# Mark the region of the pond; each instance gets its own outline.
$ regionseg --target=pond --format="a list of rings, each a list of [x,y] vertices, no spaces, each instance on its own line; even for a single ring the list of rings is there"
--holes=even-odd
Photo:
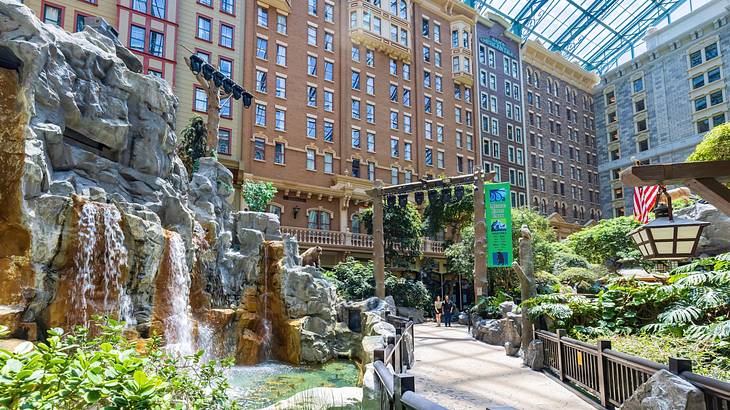
[[[358,367],[355,363],[346,361],[335,361],[319,366],[294,366],[277,362],[267,362],[252,366],[239,366],[229,369],[230,394],[245,409],[258,409],[266,407],[302,391],[316,387],[337,387],[358,386],[360,382],[360,372]]]

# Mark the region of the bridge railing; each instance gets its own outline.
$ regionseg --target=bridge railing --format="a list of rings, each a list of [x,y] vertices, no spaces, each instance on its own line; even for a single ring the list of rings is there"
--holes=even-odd
[[[374,366],[376,382],[379,386],[380,396],[380,408],[391,410],[446,410],[446,408],[416,393],[414,376],[407,374],[406,370],[411,368],[414,362],[414,332],[412,319],[386,314],[386,320],[396,328],[396,336],[388,338],[386,348],[374,350]]]
[[[730,410],[730,383],[692,373],[692,361],[685,359],[669,358],[669,366],[613,350],[610,341],[602,340],[593,345],[567,337],[565,330],[559,329],[554,333],[542,330],[534,330],[534,337],[543,343],[545,365],[563,381],[571,383],[598,400],[602,406],[619,407],[645,382],[658,370],[665,369],[680,376],[697,387],[704,393],[707,410]]]

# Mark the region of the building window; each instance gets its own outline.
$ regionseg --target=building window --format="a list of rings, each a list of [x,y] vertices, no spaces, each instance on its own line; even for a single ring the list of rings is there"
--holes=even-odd
[[[329,91],[325,90],[324,95],[324,102],[323,106],[324,110],[328,112],[332,112],[334,107],[333,100],[334,96],[332,91]]]
[[[410,81],[410,64],[403,64],[402,69],[402,71],[403,79],[408,81],[409,79]]]
[[[433,161],[432,148],[428,147],[426,147],[425,150],[425,158],[424,160],[426,165],[429,166],[433,166]]]
[[[324,211],[310,210],[308,213],[308,229],[330,230],[331,222],[331,216],[328,212]]]
[[[286,35],[287,33],[287,15],[277,14],[277,31],[278,33]]]
[[[133,0],[132,5],[133,10],[138,11],[143,13],[147,13],[148,9],[147,8],[147,0]]]
[[[374,95],[374,86],[375,78],[371,76],[367,75],[369,76],[366,76],[366,93],[370,95]]]
[[[333,154],[328,152],[323,155],[324,171],[323,169],[324,172],[329,174],[333,173]]]
[[[392,137],[391,138],[391,157],[395,158],[399,157],[399,143],[398,138]]]
[[[391,111],[390,116],[390,128],[393,129],[398,129],[399,125],[398,124],[398,113],[394,111]]]
[[[396,185],[399,184],[399,169],[396,167],[391,167],[391,183],[392,185]]]
[[[220,28],[219,43],[222,46],[228,48],[233,48],[234,28],[225,24],[221,24]]]
[[[358,129],[352,129],[351,134],[351,144],[352,148],[360,149],[361,145],[361,131]]]
[[[260,138],[256,138],[254,142],[254,160],[261,161],[265,161],[265,140]]]
[[[707,79],[708,84],[717,81],[721,79],[720,68],[719,66],[712,69],[707,72],[707,76],[708,80]]]
[[[312,26],[308,26],[307,29],[307,40],[309,45],[316,46],[317,44],[317,28]]]
[[[275,114],[275,129],[280,131],[284,131],[286,127],[286,111],[281,109],[276,109]]]
[[[194,110],[200,112],[207,112],[207,93],[203,89],[199,88],[195,88],[194,105]]]
[[[202,40],[211,41],[211,20],[204,17],[198,16],[197,21],[197,37]]]
[[[232,71],[233,63],[232,61],[224,58],[220,58],[219,61],[219,71],[224,74],[224,76],[231,78],[233,77]]]
[[[718,47],[718,43],[714,43],[705,47],[705,61],[710,60],[718,56],[719,54]]]
[[[316,170],[316,154],[314,149],[308,148],[306,150],[306,169],[309,170]]]
[[[235,10],[234,4],[234,0],[221,0],[220,7],[222,12],[230,14],[234,14]]]
[[[315,16],[317,15],[317,0],[308,0],[308,13]]]
[[[232,99],[228,98],[221,102],[220,111],[220,116],[226,118],[231,118],[231,100]]]
[[[375,106],[372,104],[368,103],[367,105],[366,103],[366,121],[369,123],[374,123],[375,121]]]
[[[327,51],[333,51],[333,48],[334,36],[332,33],[326,32],[324,34],[324,49]]]
[[[307,71],[308,75],[312,76],[316,76],[317,74],[317,59],[315,56],[309,55],[307,57]]]
[[[268,47],[268,40],[260,37],[257,37],[256,53],[256,57],[260,59],[266,60],[267,59]]]
[[[325,21],[330,22],[334,22],[334,5],[329,3],[325,3],[324,13],[324,17]]]
[[[444,169],[445,167],[444,157],[445,155],[443,151],[437,151],[437,167],[441,169]]]
[[[351,57],[353,61],[358,62],[360,61],[360,48],[358,47],[359,46],[353,45],[351,51]]]
[[[720,104],[724,101],[723,91],[722,90],[718,90],[716,91],[711,93],[710,96],[710,106],[714,106]]]
[[[360,101],[355,99],[353,99],[351,103],[351,117],[354,119],[360,119]]]
[[[410,99],[410,90],[408,89],[404,89],[403,92],[403,97],[402,101],[403,105],[408,106],[412,105],[411,104]]]
[[[144,28],[132,24],[130,31],[130,48],[134,50],[144,52],[145,50],[145,42],[146,32]]]
[[[81,14],[77,14],[76,16],[75,31],[78,32],[83,31],[83,30],[85,26],[85,16]]]
[[[266,106],[263,104],[256,104],[255,119],[255,125],[260,126],[266,126]]]
[[[264,71],[260,70],[256,70],[256,90],[257,92],[266,93],[267,91],[267,73]]]
[[[324,63],[324,79],[327,81],[333,81],[333,75],[334,65],[332,62],[326,61]]]
[[[333,135],[334,125],[332,122],[328,121],[324,121],[324,141],[327,142],[333,142]]]
[[[644,83],[643,76],[642,78],[638,78],[634,80],[633,80],[632,84],[633,92],[636,93],[642,92],[644,89]]]
[[[307,89],[308,89],[307,96],[307,106],[312,107],[316,107],[317,105],[317,88],[312,86],[308,86]]]
[[[374,67],[374,54],[373,50],[367,49],[366,50],[366,56],[365,61],[366,59],[366,65],[369,67]]]
[[[219,129],[218,136],[218,147],[217,152],[223,154],[230,155],[231,137],[231,131],[224,129]]]

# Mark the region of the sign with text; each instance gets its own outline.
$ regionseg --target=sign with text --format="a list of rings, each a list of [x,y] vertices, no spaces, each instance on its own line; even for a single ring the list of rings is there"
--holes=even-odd
[[[487,242],[487,267],[511,267],[513,259],[512,238],[512,221],[511,212],[510,189],[509,183],[488,183],[484,185],[485,199]]]
[[[510,57],[515,58],[514,54],[506,43],[499,39],[492,36],[488,37],[483,36],[478,38],[481,43],[499,51],[506,55]]]

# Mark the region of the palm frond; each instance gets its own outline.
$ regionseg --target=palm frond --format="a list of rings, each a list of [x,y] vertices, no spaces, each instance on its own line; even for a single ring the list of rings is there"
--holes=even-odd
[[[725,305],[727,302],[727,295],[723,292],[717,290],[713,288],[705,287],[696,290],[700,293],[695,302],[696,305],[706,309],[710,309],[719,307]]]
[[[713,272],[693,272],[683,276],[675,281],[676,284],[682,286],[688,286],[692,287],[701,286],[705,285],[708,282],[714,277]]]
[[[674,305],[672,308],[658,315],[658,319],[663,323],[672,325],[683,324],[690,324],[701,317],[703,313],[698,307],[690,305]]]

